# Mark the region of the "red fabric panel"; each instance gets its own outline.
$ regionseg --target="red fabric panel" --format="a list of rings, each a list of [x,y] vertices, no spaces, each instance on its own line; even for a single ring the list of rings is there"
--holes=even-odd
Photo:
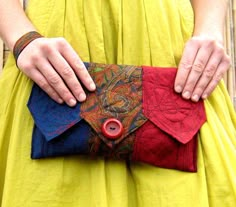
[[[174,82],[177,69],[175,68],[163,68],[149,67],[143,66],[143,113],[149,119],[146,123],[136,131],[136,136],[132,160],[140,161],[150,163],[162,167],[194,172],[197,170],[196,164],[197,150],[197,133],[200,128],[206,119],[203,101],[199,101],[197,104],[189,100],[185,100],[178,94],[174,92]]]
[[[166,133],[161,130],[157,127],[152,123],[152,122],[148,121],[136,131],[136,136],[132,158],[133,161],[139,161],[157,166],[164,168],[175,169],[184,171],[195,172],[197,171],[197,140],[196,136],[186,144],[183,144],[172,138]]]
[[[144,115],[158,127],[182,143],[188,143],[198,131],[199,129],[206,120],[206,119],[203,101],[201,99],[199,102],[195,103],[190,100],[185,100],[178,94],[174,92],[174,82],[177,70],[176,68],[165,68],[149,67],[143,66],[143,111]]]

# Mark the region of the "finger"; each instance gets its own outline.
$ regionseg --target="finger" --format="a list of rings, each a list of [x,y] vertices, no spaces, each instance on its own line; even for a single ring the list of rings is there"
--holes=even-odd
[[[205,66],[206,66],[213,49],[212,47],[208,47],[208,45],[204,46],[199,49],[193,64],[185,85],[183,91],[183,98],[188,99],[192,96],[192,93],[196,85],[204,70]]]
[[[49,84],[59,95],[69,106],[75,106],[76,102],[77,102],[76,100],[65,84],[60,76],[55,70],[52,66],[46,59],[42,59],[41,61],[37,63],[37,67],[38,69],[43,75],[46,79]]]
[[[88,90],[93,91],[97,88],[96,87],[93,80],[89,74],[87,70],[82,61],[72,47],[68,44],[63,44],[63,45],[60,49],[60,51],[62,55],[69,64],[72,67],[76,74],[84,85]]]
[[[64,103],[63,102],[63,101],[58,94],[49,84],[45,77],[36,69],[32,69],[28,71],[29,72],[25,74],[32,79],[40,88],[44,91],[55,101],[60,104]]]
[[[207,64],[204,71],[203,71],[202,75],[199,80],[192,94],[191,100],[195,102],[197,102],[203,94],[204,91],[209,84],[213,77],[222,59],[222,54],[217,52],[215,52],[211,55],[210,59]]]
[[[190,40],[186,45],[181,59],[180,62],[177,73],[175,81],[175,90],[177,93],[181,93],[182,92],[185,85],[186,81],[191,69],[198,51],[199,50],[199,46],[197,43],[197,42]]]
[[[49,60],[52,65],[60,75],[70,90],[76,98],[77,100],[81,102],[85,100],[86,98],[86,96],[83,89],[76,76],[73,70],[69,64],[67,62],[61,55],[60,53],[54,52],[56,53],[48,56]]]
[[[205,99],[211,94],[216,87],[219,82],[223,77],[224,73],[229,69],[230,65],[230,61],[228,56],[226,56],[223,61],[222,60],[217,69],[217,70],[213,76],[212,80],[210,82],[206,88],[203,93],[202,98]]]

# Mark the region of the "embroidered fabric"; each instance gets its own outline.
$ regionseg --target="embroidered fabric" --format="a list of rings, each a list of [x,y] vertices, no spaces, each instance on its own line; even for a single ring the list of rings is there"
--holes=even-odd
[[[133,162],[144,162],[160,167],[192,172],[197,172],[197,132],[206,120],[203,102],[195,103],[182,99],[180,95],[176,94],[173,89],[174,80],[176,73],[176,68],[144,67],[121,65],[113,65],[90,63],[84,63],[97,86],[97,91],[88,93],[86,102],[79,103],[73,108],[58,104],[52,100],[36,85],[34,84],[28,105],[35,122],[32,139],[32,147],[31,158],[36,159],[54,156],[61,156],[75,154],[85,154],[92,157],[100,156],[113,159],[124,159]],[[105,136],[101,129],[102,129],[104,122],[110,118],[114,118],[120,121],[124,129],[122,135],[115,139],[111,139]]]

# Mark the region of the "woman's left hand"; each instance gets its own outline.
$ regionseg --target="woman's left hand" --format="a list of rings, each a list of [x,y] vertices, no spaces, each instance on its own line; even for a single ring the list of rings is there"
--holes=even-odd
[[[213,91],[219,82],[223,77],[224,73],[229,69],[230,65],[230,59],[225,50],[222,42],[215,39],[207,36],[200,35],[198,36],[194,36],[187,42],[180,62],[179,67],[175,81],[175,91],[182,94],[183,98],[190,99],[196,103],[200,98],[206,99]]]

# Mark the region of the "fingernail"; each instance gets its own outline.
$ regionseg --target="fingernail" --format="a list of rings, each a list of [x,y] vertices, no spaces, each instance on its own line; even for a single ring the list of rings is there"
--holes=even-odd
[[[209,96],[207,94],[203,94],[202,97],[202,99],[205,99]]]
[[[178,85],[178,86],[175,87],[175,91],[178,93],[181,93],[182,91],[182,87]]]
[[[196,102],[199,100],[199,96],[198,95],[194,95],[191,99]]]
[[[92,90],[92,91],[96,89],[96,85],[93,83],[91,83],[90,86],[90,90]]]
[[[71,106],[75,106],[77,102],[76,101],[75,99],[70,99],[69,102],[70,107]]]
[[[183,93],[183,97],[186,99],[189,99],[191,95],[189,91],[187,91]]]
[[[79,101],[81,102],[85,100],[86,99],[86,95],[83,93],[81,93],[78,98]]]

